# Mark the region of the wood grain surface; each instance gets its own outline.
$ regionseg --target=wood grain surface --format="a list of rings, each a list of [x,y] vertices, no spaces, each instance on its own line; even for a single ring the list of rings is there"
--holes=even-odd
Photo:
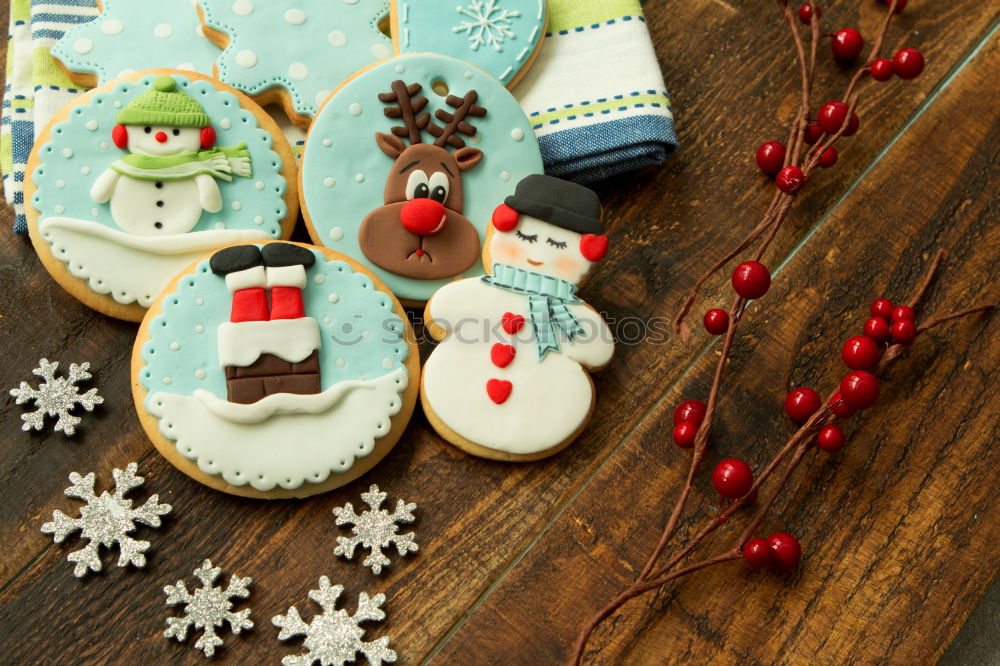
[[[337,491],[304,501],[262,502],[222,495],[190,481],[155,452],[138,424],[130,396],[129,357],[136,326],[91,313],[51,281],[24,237],[0,235],[4,287],[0,292],[1,388],[17,386],[43,356],[66,363],[88,360],[105,401],[73,437],[20,431],[20,408],[4,393],[0,433],[0,663],[205,663],[200,652],[161,637],[169,614],[161,587],[185,577],[207,556],[229,573],[253,577],[253,632],[226,636],[219,663],[272,663],[301,650],[299,642],[280,643],[269,619],[294,603],[307,618],[316,610],[306,596],[322,574],[346,586],[345,605],[352,611],[359,591],[386,593],[387,621],[370,625],[366,638],[390,635],[401,664],[548,664],[563,661],[580,625],[638,574],[687,471],[687,454],[670,443],[672,407],[683,398],[705,396],[718,349],[703,331],[688,345],[656,338],[701,269],[757,222],[772,187],[752,166],[752,151],[763,140],[783,138],[798,97],[797,66],[774,2],[646,2],[649,26],[675,107],[682,147],[666,166],[601,183],[612,250],[582,295],[607,315],[623,340],[613,364],[596,378],[598,398],[594,421],[578,441],[550,460],[520,466],[469,458],[431,432],[419,410],[394,451],[370,474]],[[806,551],[801,569],[784,577],[750,572],[740,562],[715,567],[632,603],[593,636],[588,664],[934,663],[997,573],[1000,402],[998,321],[995,316],[954,323],[923,337],[889,374],[879,406],[848,424],[848,445],[839,455],[812,456],[762,529],[792,531]],[[862,130],[842,144],[840,163],[815,177],[765,260],[776,272],[771,293],[753,305],[735,345],[707,470],[721,457],[738,456],[757,466],[791,433],[781,407],[786,390],[802,383],[827,391],[841,375],[839,343],[858,331],[873,297],[906,298],[937,247],[949,253],[923,313],[933,315],[996,297],[1000,235],[996,199],[1000,186],[1000,5],[966,0],[943,3],[914,0],[889,33],[888,47],[917,46],[928,58],[922,78],[874,86],[861,104]],[[155,493],[175,507],[160,529],[136,532],[152,542],[146,569],[119,569],[105,552],[105,572],[77,581],[65,556],[81,542],[54,543],[38,529],[56,507],[74,515],[79,503],[62,495],[70,471],[97,472],[99,488],[108,487],[112,469],[136,460],[146,481],[136,498]],[[381,577],[332,555],[338,533],[330,509],[357,498],[370,483],[417,505],[419,554],[395,562]],[[870,35],[882,13],[879,2],[867,0],[823,7],[826,27],[855,26]],[[707,473],[699,475],[684,531],[717,508]],[[850,74],[824,58],[817,83],[818,98],[835,98]],[[713,280],[695,312],[720,304],[729,280]],[[636,321],[648,326],[646,339],[636,340]]]

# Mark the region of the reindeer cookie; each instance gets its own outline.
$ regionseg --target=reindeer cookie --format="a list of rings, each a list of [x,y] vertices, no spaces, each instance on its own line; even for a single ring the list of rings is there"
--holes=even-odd
[[[288,145],[273,121],[250,99],[207,76],[172,70],[151,70],[126,76],[86,94],[57,114],[39,137],[28,163],[29,234],[42,263],[65,289],[92,308],[118,318],[139,322],[160,291],[180,270],[210,250],[233,243],[284,238],[290,234],[298,213],[293,160]]]
[[[341,486],[373,467],[391,450],[407,424],[415,404],[419,380],[419,358],[406,316],[397,300],[366,269],[334,252],[293,243],[242,244],[219,250],[181,272],[151,308],[139,332],[133,352],[133,394],[142,424],[159,451],[184,473],[213,488],[238,495],[267,498],[304,497]]]
[[[499,460],[530,461],[554,454],[575,439],[590,420],[596,396],[590,374],[608,364],[615,348],[611,332],[601,315],[576,296],[577,286],[606,252],[607,244],[600,222],[601,206],[596,194],[583,186],[542,175],[532,175],[518,183],[515,193],[495,210],[483,255],[489,275],[456,281],[441,288],[426,305],[424,320],[428,330],[439,341],[425,364],[421,398],[429,422],[442,437],[471,454]]]
[[[542,172],[541,157],[530,124],[514,98],[496,79],[467,63],[443,56],[425,54],[396,57],[359,73],[337,90],[321,109],[309,132],[300,167],[301,202],[313,242],[338,250],[372,268],[405,303],[423,303],[438,287],[459,276],[481,274],[480,251],[492,205],[510,191],[511,184],[530,174]]]

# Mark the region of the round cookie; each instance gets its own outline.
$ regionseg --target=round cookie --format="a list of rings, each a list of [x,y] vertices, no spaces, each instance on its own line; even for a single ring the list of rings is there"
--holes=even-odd
[[[433,292],[456,277],[482,275],[481,244],[492,208],[520,178],[542,171],[541,155],[530,123],[513,96],[495,78],[468,63],[446,56],[422,54],[395,57],[358,73],[335,92],[321,109],[310,130],[300,163],[300,195],[305,219],[314,243],[335,249],[367,265],[406,304],[424,303]]]
[[[378,28],[387,8],[383,0],[299,0],[292,6],[271,0],[198,0],[198,10],[202,18],[206,36],[224,50],[216,62],[215,71],[218,78],[250,95],[263,105],[280,102],[293,123],[306,129],[327,95],[357,70],[392,55],[392,41]]]
[[[215,489],[242,496],[271,499],[310,496],[344,485],[372,468],[392,449],[412,415],[419,384],[419,354],[403,308],[390,292],[362,266],[330,250],[288,241],[230,246],[202,259],[179,274],[149,311],[139,331],[132,356],[133,396],[144,429],[160,453],[187,475]]]
[[[578,286],[604,254],[608,245],[599,221],[601,209],[597,195],[585,187],[540,174],[522,179],[513,195],[495,210],[482,257],[491,275],[454,281],[440,289],[428,302],[423,316],[428,330],[439,342],[425,363],[420,399],[430,424],[445,440],[473,455],[504,461],[532,461],[557,453],[575,439],[589,422],[594,407],[595,389],[589,374],[609,364],[615,346],[611,331],[601,315],[575,295]]]
[[[164,286],[185,266],[212,249],[239,242],[288,238],[297,219],[295,168],[290,148],[273,120],[249,98],[207,76],[173,70],[150,70],[125,76],[85,94],[56,114],[41,134],[28,161],[27,206],[30,238],[44,266],[67,291],[98,312],[138,322]]]
[[[509,88],[513,88],[528,70],[539,52],[546,30],[548,16],[546,0],[461,0],[456,4],[455,0],[391,0],[390,15],[394,49],[397,54],[429,52],[450,56],[470,62],[491,74]]]
[[[76,85],[89,88],[101,85],[124,74],[138,70],[164,67],[209,74],[220,49],[205,39],[197,13],[190,0],[158,0],[154,2],[137,2],[133,0],[98,0],[100,14],[90,21],[71,27],[53,47],[50,53]]]

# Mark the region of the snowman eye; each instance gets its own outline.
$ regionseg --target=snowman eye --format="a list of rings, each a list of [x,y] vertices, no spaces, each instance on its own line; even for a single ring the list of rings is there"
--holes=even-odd
[[[528,243],[536,243],[538,239],[538,235],[536,234],[532,235],[528,235],[524,234],[520,231],[516,231],[516,236],[520,239]]]
[[[430,194],[430,189],[428,185],[428,178],[426,173],[420,170],[415,170],[409,175],[406,186],[405,192],[407,201],[416,198],[427,198]]]
[[[150,134],[152,130],[153,129],[149,126],[144,127],[144,131],[146,134]]]
[[[547,244],[551,246],[559,249],[563,249],[567,247],[567,242],[556,241],[551,238],[547,238]]]
[[[178,129],[174,129],[173,128],[172,133],[175,136],[179,136],[180,132],[180,130]]]

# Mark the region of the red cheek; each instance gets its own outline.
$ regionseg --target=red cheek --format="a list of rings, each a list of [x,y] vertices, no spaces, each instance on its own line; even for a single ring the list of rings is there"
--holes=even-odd
[[[494,261],[498,260],[502,263],[508,263],[522,259],[524,255],[523,249],[518,242],[507,242],[500,240],[495,240],[492,246],[493,257]]]
[[[577,260],[570,257],[562,257],[557,259],[554,265],[555,271],[559,274],[566,276],[570,276],[577,277],[584,269],[582,263]]]

